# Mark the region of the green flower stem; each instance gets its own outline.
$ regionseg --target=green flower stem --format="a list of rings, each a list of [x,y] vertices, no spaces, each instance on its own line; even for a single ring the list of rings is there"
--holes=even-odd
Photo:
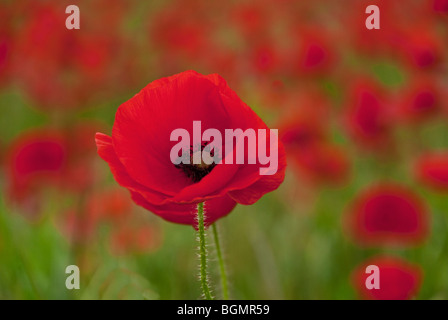
[[[216,251],[218,259],[220,271],[223,300],[227,300],[229,299],[228,290],[227,279],[224,261],[220,245],[219,237],[217,227],[215,222],[212,226],[213,233],[216,249]]]
[[[207,267],[207,252],[205,236],[204,217],[204,203],[199,203],[197,206],[198,235],[199,244],[200,262],[200,278],[202,290],[204,296],[206,300],[213,300],[210,289],[208,280]]]

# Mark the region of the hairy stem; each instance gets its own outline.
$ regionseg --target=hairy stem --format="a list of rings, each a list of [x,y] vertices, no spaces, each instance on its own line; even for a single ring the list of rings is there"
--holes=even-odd
[[[204,218],[204,203],[199,203],[197,206],[198,235],[199,244],[200,264],[200,280],[203,294],[206,300],[213,300],[211,293],[208,280],[207,267],[207,252],[205,235]]]
[[[215,241],[216,251],[217,254],[220,271],[223,300],[228,300],[229,298],[227,281],[227,277],[225,267],[225,265],[221,249],[218,232],[217,227],[215,222],[212,226],[214,241]]]

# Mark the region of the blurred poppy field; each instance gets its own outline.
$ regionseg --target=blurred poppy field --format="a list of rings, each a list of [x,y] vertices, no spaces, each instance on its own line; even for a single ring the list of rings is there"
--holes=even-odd
[[[97,155],[96,132],[111,133],[118,107],[130,99],[152,81],[193,69],[203,75],[218,73],[248,106],[271,128],[277,129],[288,159],[284,183],[252,205],[238,204],[229,215],[217,221],[229,282],[230,297],[234,299],[448,299],[448,0],[316,0],[312,1],[282,0],[206,1],[62,0],[2,0],[0,6],[0,281],[0,299],[200,299],[196,231],[192,226],[170,223],[134,203],[127,189],[119,186],[107,164]],[[219,270],[212,234],[208,231],[210,276],[216,298],[221,298]],[[367,290],[365,268],[376,264],[381,271],[381,289]],[[80,30],[67,30],[65,7],[74,4],[80,9]],[[369,30],[365,27],[367,5],[379,6],[381,29]],[[68,290],[65,284],[69,264],[80,267],[80,290]]]

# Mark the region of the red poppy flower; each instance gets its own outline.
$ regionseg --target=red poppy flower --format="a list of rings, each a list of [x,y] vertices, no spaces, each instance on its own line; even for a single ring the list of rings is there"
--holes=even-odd
[[[93,171],[93,156],[95,152],[95,145],[90,137],[103,126],[96,123],[83,123],[85,124],[72,126],[66,130],[46,129],[34,129],[23,133],[13,140],[7,151],[7,163],[6,168],[8,180],[8,189],[11,199],[21,204],[31,212],[35,212],[39,207],[38,194],[46,187],[56,187],[61,191],[79,192],[91,186],[94,181],[95,175]]]
[[[414,298],[418,292],[420,288],[422,280],[422,272],[419,266],[414,265],[402,259],[394,257],[385,257],[381,256],[372,258],[362,263],[352,274],[352,281],[355,288],[361,298],[371,300],[406,300]],[[366,268],[370,265],[378,266],[379,272],[379,289],[368,289],[366,285],[366,280],[372,273],[366,273]]]
[[[421,156],[417,161],[415,168],[415,174],[420,181],[424,184],[430,187],[440,191],[448,191],[448,152],[436,152],[434,153],[426,154]]]
[[[440,106],[440,97],[436,85],[432,79],[417,79],[413,84],[409,86],[407,90],[403,94],[399,107],[400,117],[413,122],[420,122],[437,113]]]
[[[317,42],[312,41],[306,44],[305,45],[301,62],[301,68],[306,72],[310,72],[310,70],[314,70],[323,69],[329,64],[328,60],[329,52],[325,47],[325,46]]]
[[[314,31],[304,30],[299,30],[296,35],[292,35],[298,38],[298,48],[291,50],[292,56],[296,70],[299,74],[320,75],[329,72],[334,64],[336,56],[328,35],[324,32],[318,33]]]
[[[354,140],[358,142],[360,146],[375,149],[381,149],[389,146],[391,142],[391,113],[388,109],[384,95],[381,90],[369,82],[359,81],[352,87],[349,100],[349,108],[347,111],[347,123],[348,129]]]
[[[428,236],[428,214],[424,203],[417,195],[407,188],[398,185],[390,184],[380,184],[369,188],[358,195],[355,199],[350,211],[347,216],[346,224],[347,230],[356,242],[362,245],[382,245],[386,244],[409,245],[421,243]]]
[[[196,204],[205,201],[206,215],[206,224],[210,224],[231,211],[237,203],[248,205],[255,202],[266,193],[275,190],[283,181],[286,164],[283,146],[278,143],[278,171],[272,175],[260,175],[261,164],[237,164],[219,163],[204,170],[193,164],[180,167],[173,164],[170,159],[170,151],[176,142],[170,141],[171,131],[180,128],[187,130],[192,137],[192,121],[201,121],[203,130],[210,128],[217,129],[224,138],[224,129],[268,129],[261,119],[228,87],[224,79],[215,74],[205,76],[192,71],[187,71],[174,76],[154,81],[131,99],[120,106],[117,112],[111,137],[97,132],[96,139],[99,155],[108,163],[117,182],[131,192],[133,200],[139,205],[172,222],[196,226],[195,218]],[[273,149],[267,148],[268,152]]]
[[[18,200],[24,200],[34,189],[44,185],[60,183],[61,174],[66,168],[68,149],[64,137],[60,132],[48,130],[42,131],[34,131],[26,133],[17,138],[9,148],[7,157],[8,159],[7,172],[9,179],[9,190],[12,198]]]
[[[273,41],[266,41],[255,45],[251,46],[250,51],[250,56],[249,60],[252,64],[252,67],[256,73],[264,75],[276,72],[279,68],[280,63],[279,54],[276,49]]]
[[[440,41],[440,36],[434,30],[422,24],[421,26],[413,27],[401,34],[401,38],[398,42],[398,47],[401,51],[403,56],[411,65],[416,67],[419,69],[426,69],[434,67],[442,61],[443,57],[443,45]]]

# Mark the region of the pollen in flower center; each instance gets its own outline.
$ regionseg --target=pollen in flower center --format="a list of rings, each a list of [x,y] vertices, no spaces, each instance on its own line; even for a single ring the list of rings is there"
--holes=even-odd
[[[193,164],[193,158],[195,153],[201,153],[206,145],[202,145],[200,151],[192,152],[192,146],[190,149],[190,162],[187,164],[181,163],[174,166],[177,168],[182,170],[186,175],[189,178],[195,183],[201,181],[205,176],[211,172],[217,163],[207,164],[203,161],[201,156],[201,164]],[[209,155],[213,156],[213,150]]]

